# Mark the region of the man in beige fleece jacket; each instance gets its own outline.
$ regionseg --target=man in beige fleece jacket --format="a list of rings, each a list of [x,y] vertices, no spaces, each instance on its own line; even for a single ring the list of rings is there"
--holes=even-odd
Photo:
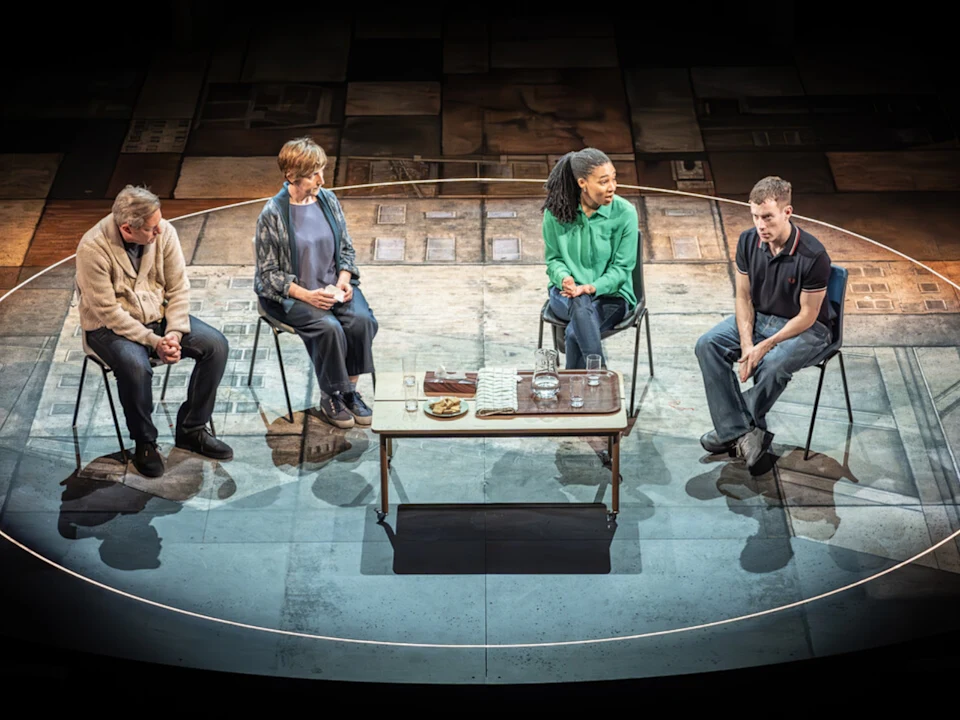
[[[141,474],[156,478],[164,473],[164,461],[157,448],[157,429],[151,419],[153,405],[151,356],[171,365],[186,356],[197,361],[188,386],[187,400],[178,408],[175,446],[212,458],[223,460],[232,458],[233,450],[208,431],[218,386],[225,370],[229,347],[227,339],[216,329],[188,314],[190,288],[177,231],[162,217],[159,198],[148,190],[127,185],[118,195],[110,213],[82,236],[76,258],[76,280],[79,297],[80,320],[88,347],[113,369],[130,436],[136,443],[134,465]]]

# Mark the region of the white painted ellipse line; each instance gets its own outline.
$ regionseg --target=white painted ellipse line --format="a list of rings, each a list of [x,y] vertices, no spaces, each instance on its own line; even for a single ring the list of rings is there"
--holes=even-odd
[[[471,178],[448,178],[405,181],[395,181],[387,183],[371,183],[329,188],[332,192],[364,188],[466,182],[509,183],[546,183],[545,179],[472,178]],[[917,260],[886,245],[860,234],[817,219],[795,214],[795,217],[824,226],[863,240],[916,264],[960,291],[960,285]],[[622,188],[710,200],[744,206],[750,206],[748,202],[697,193],[646,186],[620,184]],[[171,222],[251,204],[265,202],[272,196],[229,204],[168,219]],[[35,278],[65,262],[74,258],[75,254],[59,261],[11,289],[0,298],[1,302]]]
[[[637,640],[717,627],[782,612],[827,598],[868,583],[913,563],[959,536],[960,529],[921,552],[876,574],[806,599],[756,612],[701,624],[652,632],[592,639],[533,643],[483,644],[450,644],[368,640],[311,634],[243,623],[193,612],[154,601],[106,585],[60,565],[42,555],[0,530],[0,537],[55,569],[104,590],[135,601],[182,615],[225,625],[261,632],[298,638],[365,645],[437,649],[508,649],[562,647]],[[489,178],[452,178],[447,179],[404,181],[347,186],[330,189],[334,191],[374,187],[453,182],[511,182],[544,183],[546,180]],[[922,267],[960,291],[960,286],[918,261],[883,244],[859,234],[816,219],[796,215],[796,217],[825,226],[869,242]],[[696,193],[643,186],[621,185],[620,187],[692,197],[747,206],[746,202]],[[201,211],[169,219],[169,222],[259,202],[265,202],[269,196]],[[9,291],[0,298],[0,302],[41,275],[74,258],[75,253],[46,268]]]
[[[57,570],[104,590],[129,599],[185,616],[240,628],[290,637],[363,645],[437,649],[510,649],[563,647],[639,640],[713,628],[783,612],[830,597],[873,581],[914,562],[937,549],[960,535],[959,530],[914,556],[866,578],[805,599],[761,611],[696,625],[636,634],[589,639],[532,643],[478,644],[425,643],[371,640],[322,635],[267,627],[229,620],[182,609],[135,595],[101,583],[60,565],[22,544],[0,529],[0,536],[24,551]]]

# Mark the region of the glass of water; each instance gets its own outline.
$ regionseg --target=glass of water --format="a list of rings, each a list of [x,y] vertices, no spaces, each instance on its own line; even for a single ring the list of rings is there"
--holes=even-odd
[[[407,355],[402,358],[403,386],[411,386],[416,384],[416,359],[415,355]]]
[[[419,401],[418,394],[418,389],[415,377],[410,375],[412,381],[408,384],[406,381],[408,376],[405,376],[403,385],[404,401],[404,407],[407,412],[415,412],[418,408]]]
[[[586,356],[587,381],[590,386],[595,386],[599,385],[599,375],[601,367],[601,356],[598,354],[591,354]]]
[[[569,389],[570,403],[571,407],[578,408],[583,407],[584,403],[585,377],[578,375],[569,377]]]

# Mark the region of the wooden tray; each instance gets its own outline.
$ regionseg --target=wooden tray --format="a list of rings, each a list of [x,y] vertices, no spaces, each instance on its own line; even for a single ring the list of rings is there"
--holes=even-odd
[[[433,371],[427,371],[424,378],[423,387],[424,394],[428,396],[448,396],[466,398],[471,398],[475,396],[476,392],[476,382],[478,373],[474,372],[469,372],[465,373],[467,380],[473,381],[473,384],[466,384],[453,380],[438,380]]]
[[[518,410],[516,415],[563,415],[606,414],[619,412],[621,406],[618,379],[616,374],[607,370],[600,370],[600,386],[584,386],[584,405],[580,408],[570,407],[569,378],[574,375],[586,376],[586,370],[559,370],[560,389],[555,400],[548,401],[535,399],[531,394],[532,371],[521,371],[517,373],[523,378],[518,384]],[[495,415],[487,417],[503,418],[507,416],[501,415]]]

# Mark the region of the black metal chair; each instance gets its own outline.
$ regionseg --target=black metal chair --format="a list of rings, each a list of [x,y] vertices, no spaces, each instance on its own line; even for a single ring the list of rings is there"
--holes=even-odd
[[[845,268],[832,264],[828,285],[826,301],[830,302],[835,312],[832,329],[833,340],[828,347],[804,367],[819,367],[820,375],[803,459],[807,461],[819,403],[826,365],[835,355],[839,361],[849,423],[853,424],[853,418],[842,354],[844,307],[845,295],[847,284],[848,272]]]
[[[262,323],[266,323],[270,328],[274,337],[277,354],[289,416],[287,418],[290,423],[294,422],[293,414],[279,340],[279,334],[284,333],[297,334],[295,328],[279,321],[266,313],[259,301],[256,302],[259,315],[248,377],[248,386],[251,386]]]
[[[122,437],[108,376],[112,371],[109,365],[96,354],[87,344],[85,333],[81,330],[82,345],[85,356],[83,363],[73,419],[71,427],[76,428],[78,415],[88,362],[93,361],[102,371],[104,383],[121,452],[124,462],[128,461],[126,451]],[[164,400],[172,365],[167,365],[161,393],[161,402]],[[153,368],[165,364],[157,357],[151,357],[150,363]],[[213,422],[211,418],[211,429],[214,435]]]
[[[273,333],[285,396],[289,414],[286,418],[292,425],[294,418],[282,356],[279,339],[280,333],[286,333],[297,335],[295,328],[278,320],[267,313],[258,300],[256,304],[259,315],[248,377],[248,386],[251,385],[262,323],[267,324]],[[372,372],[372,378],[374,393],[376,388],[376,375]]]
[[[630,417],[635,417],[637,413],[635,409],[635,398],[641,324],[646,318],[646,334],[650,377],[654,375],[648,307],[647,309],[643,275],[642,242],[642,234],[638,238],[638,248],[637,261],[632,275],[634,292],[637,298],[637,305],[619,324],[601,334],[601,338],[604,339],[630,329],[636,330],[630,405]],[[549,298],[541,309],[539,330],[538,349],[542,348],[543,340],[544,323],[551,324],[554,347],[560,354],[564,352],[565,343],[564,334],[567,322],[559,318],[550,310]]]

